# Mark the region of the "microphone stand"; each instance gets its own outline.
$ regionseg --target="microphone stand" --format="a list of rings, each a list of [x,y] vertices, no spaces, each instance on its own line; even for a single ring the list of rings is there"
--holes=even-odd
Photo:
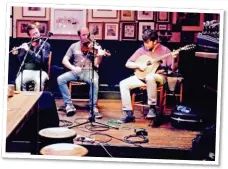
[[[90,113],[91,113],[87,121],[83,123],[79,124],[69,127],[68,127],[69,129],[80,126],[86,124],[90,123],[92,127],[93,126],[95,125],[92,123],[96,123],[107,128],[119,129],[118,127],[112,126],[98,122],[95,121],[94,108],[94,101],[93,103],[94,95],[94,70],[95,72],[94,68],[95,52],[95,34],[94,32],[94,37],[92,41],[93,43],[93,47],[92,62],[92,76],[91,81],[92,89],[91,93],[92,91],[92,104],[90,108]]]
[[[16,78],[18,77],[21,72],[21,83],[20,90],[23,91],[23,86],[22,88],[23,82],[23,69],[22,69],[25,63],[26,57],[27,59],[28,51],[30,50],[28,50],[25,55],[19,69],[17,73]],[[31,43],[32,45],[31,41],[32,43],[33,39],[32,37],[29,43],[30,44],[29,49],[31,48]],[[18,50],[20,48],[12,50],[8,53],[10,53],[15,50]]]
[[[42,89],[41,90],[42,81],[42,73],[43,59],[43,54],[41,54],[41,56],[40,60],[41,58],[40,63],[40,92]],[[40,48],[39,49],[39,50],[36,54],[36,56],[38,56],[40,52],[49,38],[51,37],[52,33],[50,33],[49,31],[48,36],[45,40],[45,42],[44,40]]]

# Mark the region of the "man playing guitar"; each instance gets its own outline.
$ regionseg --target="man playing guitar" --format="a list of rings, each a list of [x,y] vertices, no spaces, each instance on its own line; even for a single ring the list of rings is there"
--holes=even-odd
[[[130,90],[139,87],[147,87],[148,103],[150,107],[146,117],[151,119],[154,118],[154,125],[158,125],[158,115],[156,110],[157,100],[157,84],[161,85],[165,84],[166,80],[165,74],[168,69],[173,71],[177,69],[177,63],[174,61],[177,57],[178,53],[172,54],[168,48],[158,43],[158,35],[156,31],[149,29],[145,29],[143,32],[142,38],[144,42],[144,46],[139,48],[131,57],[127,60],[126,67],[131,69],[135,69],[135,75],[121,81],[120,84],[120,88],[124,118],[119,121],[123,123],[132,122],[136,121],[132,111],[132,107],[131,103]],[[161,61],[158,65],[157,61],[153,64],[153,60]],[[147,59],[150,61],[143,61]]]

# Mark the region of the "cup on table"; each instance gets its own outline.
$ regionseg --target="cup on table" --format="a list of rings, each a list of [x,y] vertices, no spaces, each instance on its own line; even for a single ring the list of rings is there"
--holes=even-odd
[[[14,84],[8,84],[8,97],[13,97],[14,95],[15,88]]]

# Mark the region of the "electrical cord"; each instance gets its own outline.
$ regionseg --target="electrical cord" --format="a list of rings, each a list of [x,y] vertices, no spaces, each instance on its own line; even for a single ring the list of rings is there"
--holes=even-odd
[[[95,132],[108,131],[110,128],[108,126],[96,125],[92,124],[91,126],[91,124],[87,124],[86,126],[85,124],[85,128],[90,131]]]
[[[91,124],[87,124],[84,126],[87,130],[89,131],[87,131],[80,129],[80,130],[88,133],[95,132],[108,131],[110,128],[107,126],[97,125]],[[82,119],[85,120],[85,122],[89,119],[84,118],[78,118],[74,120],[74,123],[79,124],[81,124],[77,121]]]
[[[92,133],[92,135],[91,133],[89,137],[96,135],[101,135],[106,136],[112,138],[110,140],[103,142],[100,143],[105,143],[109,142],[113,139],[115,139],[125,143],[132,144],[137,147],[143,147],[141,145],[137,145],[139,144],[132,141],[130,141],[123,139],[117,138],[108,134],[100,133]]]
[[[110,135],[102,133],[93,133],[88,136],[90,137],[94,135],[101,135],[109,137],[109,139],[105,141],[101,141],[99,140],[100,143],[107,143],[111,141],[113,137]],[[96,140],[98,141],[97,138]]]
[[[103,144],[103,143],[100,142],[92,138],[81,136],[74,139],[76,141],[81,141],[83,144],[83,142],[92,143],[92,144],[96,143],[101,146],[110,157],[113,157],[108,151]]]
[[[74,123],[79,124],[81,124],[77,121],[80,120],[85,120],[85,122],[89,119],[86,118],[76,118],[74,121]]]
[[[60,120],[61,123],[64,123],[58,127],[65,127],[72,126],[73,123],[71,121],[65,120]]]
[[[106,152],[109,156],[113,158],[113,157],[108,151],[103,144],[97,141],[96,141]]]
[[[149,142],[148,138],[143,135],[131,135],[124,137],[125,142],[129,143],[130,144],[139,144],[148,143]],[[133,137],[138,137],[142,139],[143,140],[138,141],[140,140],[134,141],[130,140],[130,138],[135,138]]]

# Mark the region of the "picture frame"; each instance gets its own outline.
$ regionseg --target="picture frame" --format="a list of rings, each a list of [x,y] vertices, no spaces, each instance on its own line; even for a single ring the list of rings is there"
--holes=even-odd
[[[154,20],[154,12],[152,11],[137,11],[137,20]]]
[[[119,36],[119,23],[105,23],[104,27],[105,27],[104,39],[107,40],[118,40]]]
[[[173,24],[181,23],[182,24],[181,26],[181,30],[184,31],[202,31],[204,26],[203,27],[204,18],[204,14],[202,13],[191,13],[177,12],[173,12],[172,21]],[[184,17],[182,16],[185,15]],[[185,17],[186,19],[183,18]]]
[[[38,7],[22,7],[22,16],[25,17],[34,17],[45,18],[46,16],[46,8]]]
[[[49,23],[48,21],[38,20],[34,21],[28,20],[16,20],[16,37],[29,37],[26,32],[27,27],[29,24],[38,22],[39,24],[38,28],[40,31],[40,35],[42,36],[46,36],[48,32],[49,28]]]
[[[138,40],[142,40],[142,37],[143,31],[146,27],[147,28],[155,29],[155,22],[139,22],[138,29]]]
[[[85,25],[86,25],[86,9],[66,9],[52,8],[51,11],[51,19],[50,30],[56,35],[67,35],[71,36],[74,35],[78,36],[78,30]]]
[[[92,9],[92,18],[117,18],[118,16],[118,11],[116,10],[102,9]]]
[[[156,23],[156,30],[170,30],[168,31],[172,30],[172,25],[171,24],[161,23]]]
[[[95,39],[102,40],[103,38],[103,29],[104,25],[103,22],[89,22],[88,24],[88,28],[92,36],[93,35],[94,35],[93,33],[96,28],[97,34],[95,36]]]
[[[135,11],[129,10],[121,10],[120,13],[120,21],[134,21],[135,19]]]
[[[156,30],[168,30],[168,24],[158,24],[160,23],[156,24]]]
[[[157,16],[156,19],[157,17],[157,22],[162,23],[169,23],[170,21],[170,12],[157,12]]]
[[[122,23],[121,24],[121,40],[136,40],[137,38],[137,24],[134,22],[124,22]]]

